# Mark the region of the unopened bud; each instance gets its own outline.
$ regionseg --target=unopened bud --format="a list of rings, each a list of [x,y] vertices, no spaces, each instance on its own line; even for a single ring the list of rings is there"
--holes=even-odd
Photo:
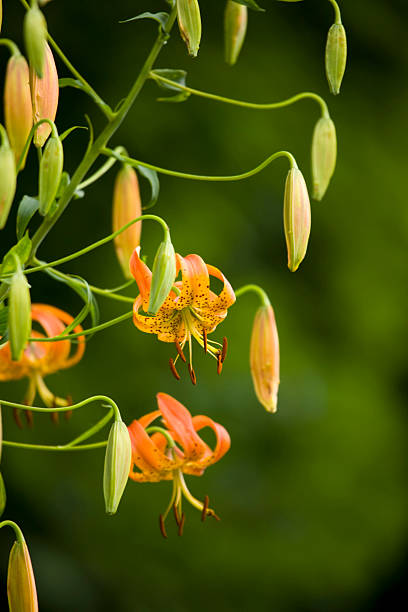
[[[29,285],[19,265],[12,277],[10,290],[9,301],[8,329],[12,360],[18,361],[21,357],[23,351],[31,334],[31,305]]]
[[[8,61],[5,79],[4,96],[4,104],[5,124],[11,146],[14,152],[16,165],[22,154],[33,123],[33,116],[31,96],[29,81],[29,70],[28,65],[24,57],[20,54],[14,54]],[[21,162],[20,169],[24,169],[26,154]]]
[[[39,213],[44,216],[49,212],[50,208],[56,197],[62,174],[64,157],[62,144],[58,135],[53,133],[46,143],[40,164],[39,175]]]
[[[236,63],[245,38],[247,28],[248,10],[246,6],[237,3],[232,0],[227,0],[224,21],[225,47],[225,60],[228,64],[233,65]]]
[[[30,80],[33,110],[34,115],[33,118],[34,124],[38,123],[41,119],[49,119],[51,122],[55,120],[58,105],[59,91],[58,75],[53,55],[49,46],[46,42],[45,47],[45,58],[43,76],[42,78],[38,77],[36,72],[32,66],[30,66]],[[42,123],[35,131],[33,140],[36,147],[42,147],[47,139],[51,132],[51,126],[47,123]]]
[[[45,58],[45,52],[47,33],[47,26],[45,18],[40,9],[34,4],[26,13],[24,20],[24,37],[26,49],[30,65],[41,79],[43,77]]]
[[[6,491],[4,481],[1,472],[0,473],[0,518],[5,510],[7,498],[6,495]]]
[[[181,35],[187,46],[189,54],[194,57],[197,56],[201,38],[201,18],[198,0],[177,0],[177,15],[179,28]]]
[[[312,166],[313,188],[313,198],[319,201],[322,199],[327,189],[336,166],[337,148],[336,130],[333,122],[330,117],[325,116],[320,118],[316,124],[313,135],[312,146]]]
[[[301,171],[297,168],[290,168],[286,179],[284,201],[284,228],[288,254],[288,266],[291,272],[296,271],[304,258],[306,253],[310,233],[311,223],[311,214],[310,203],[307,188]]]
[[[174,248],[171,241],[169,232],[167,231],[165,240],[160,245],[157,251],[153,265],[148,310],[148,314],[152,315],[156,315],[158,311],[168,296],[173,286],[176,275],[176,261]]]
[[[8,568],[7,583],[7,588],[9,607],[9,612],[38,612],[38,604],[35,580],[31,561],[28,549],[24,540],[20,541],[15,541],[10,553]]]
[[[137,175],[134,169],[128,165],[124,165],[117,175],[115,182],[113,198],[112,220],[113,232],[117,231],[122,227],[137,217],[141,216],[141,202]],[[129,266],[129,262],[134,250],[140,244],[140,240],[142,221],[133,224],[127,229],[114,238],[114,243],[117,257],[125,277],[132,278]]]
[[[341,23],[334,23],[329,30],[327,39],[325,60],[326,64],[326,73],[331,93],[335,95],[339,94],[342,81],[346,66],[347,54],[347,42],[345,29]]]
[[[131,442],[127,427],[122,421],[115,421],[110,430],[105,456],[103,483],[103,487],[105,503],[105,509],[108,514],[115,514],[127,483],[128,478],[131,465]]]
[[[5,226],[8,216],[10,208],[14,198],[16,187],[16,171],[14,154],[10,146],[6,132],[0,124],[0,130],[2,138],[2,143],[0,147],[0,230]]]
[[[279,385],[280,360],[279,349],[279,339],[273,309],[271,305],[264,305],[259,307],[256,313],[253,325],[250,350],[250,365],[252,377],[256,395],[259,401],[265,408],[269,412],[275,413],[277,409],[277,397]]]

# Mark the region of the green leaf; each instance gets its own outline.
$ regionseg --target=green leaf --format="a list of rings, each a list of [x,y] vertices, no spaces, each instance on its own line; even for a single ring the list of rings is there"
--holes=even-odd
[[[153,75],[157,75],[163,77],[167,79],[175,82],[183,86],[186,86],[186,81],[187,73],[185,70],[177,69],[158,69],[151,71]],[[180,92],[180,89],[174,85],[172,85],[163,82],[158,79],[157,78],[156,82],[158,86],[164,89],[173,91]]]
[[[29,196],[25,195],[22,199],[18,207],[16,227],[17,239],[19,240],[22,238],[31,219],[39,207],[39,202],[36,198]]]
[[[5,333],[7,332],[8,322],[8,307],[4,307],[0,309],[0,335],[3,339]]]
[[[84,126],[74,126],[64,131],[60,136],[61,143],[71,132],[78,129],[87,130],[88,130],[88,127]]]
[[[6,254],[3,259],[0,270],[0,274],[4,275],[14,273],[16,266],[15,258],[17,257],[21,265],[24,265],[30,256],[32,244],[27,232],[24,237],[20,239],[18,243],[11,248]],[[8,281],[5,279],[6,283]]]
[[[60,78],[59,81],[59,86],[60,88],[69,87],[75,88],[84,91],[84,87],[82,83],[79,80],[71,78]]]
[[[125,20],[123,20],[118,23],[125,23],[130,22],[136,20],[147,19],[151,19],[157,21],[160,25],[163,32],[164,32],[169,18],[169,14],[165,12],[161,12],[155,13],[146,12]]]
[[[254,1],[256,0],[232,0],[237,3],[248,7],[256,11],[264,11],[266,10],[262,8]],[[292,1],[294,0],[290,0],[288,1]],[[293,1],[297,1],[299,0],[295,0]]]
[[[147,179],[150,184],[151,190],[151,197],[148,203],[144,206],[142,206],[143,211],[153,207],[156,203],[158,199],[159,195],[160,187],[159,179],[156,171],[138,164],[137,169],[142,176]]]
[[[183,91],[178,94],[174,96],[169,96],[165,97],[157,98],[157,102],[161,102],[178,103],[186,101],[190,96],[190,92],[184,91]]]

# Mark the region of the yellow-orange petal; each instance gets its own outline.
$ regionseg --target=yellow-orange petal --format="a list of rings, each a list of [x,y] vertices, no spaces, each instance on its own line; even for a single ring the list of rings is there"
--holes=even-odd
[[[112,214],[112,227],[114,233],[134,219],[138,218],[142,213],[138,179],[135,170],[130,166],[126,165],[121,168],[116,177],[114,188]],[[133,224],[127,229],[114,238],[114,243],[117,257],[123,272],[126,278],[131,278],[132,274],[129,263],[135,248],[140,245],[140,241],[142,221]]]
[[[261,306],[256,313],[253,325],[250,352],[250,365],[253,382],[256,394],[259,401],[269,412],[276,412],[277,408],[277,397],[279,385],[279,370],[280,366],[279,349],[279,341],[273,308],[270,306]]]
[[[48,119],[54,122],[57,113],[59,94],[59,86],[58,75],[53,55],[47,42],[45,45],[45,57],[43,73],[43,77],[39,78],[32,65],[30,68],[30,81],[33,111],[33,120],[34,124],[38,123],[41,119]],[[51,132],[51,126],[47,123],[42,123],[35,131],[33,140],[36,147],[42,147],[47,139]]]
[[[11,146],[14,152],[16,164],[18,162],[22,153],[33,124],[33,116],[31,96],[29,81],[29,69],[26,59],[21,55],[14,55],[10,57],[7,65],[4,90],[4,107],[5,123],[8,136]],[[21,163],[21,169],[24,168],[26,155]]]
[[[231,305],[235,303],[236,299],[235,294],[229,282],[223,274],[219,269],[211,265],[207,265],[208,273],[218,279],[222,281],[224,286],[220,294],[213,300],[212,305],[213,310],[224,310],[228,309]]]

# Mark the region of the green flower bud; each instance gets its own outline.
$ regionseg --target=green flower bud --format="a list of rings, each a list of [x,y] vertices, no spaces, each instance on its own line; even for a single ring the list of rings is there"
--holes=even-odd
[[[171,241],[169,231],[167,231],[165,240],[160,244],[155,257],[152,270],[152,277],[150,291],[148,310],[148,315],[156,315],[158,311],[168,296],[174,283],[176,275],[176,261],[174,248]]]
[[[312,146],[312,165],[313,187],[313,198],[319,201],[322,199],[327,189],[336,166],[337,148],[336,130],[333,122],[330,117],[325,116],[320,118],[316,124],[313,135]]]
[[[131,442],[127,427],[122,421],[115,421],[112,426],[109,435],[105,456],[103,483],[103,487],[106,512],[111,515],[116,513],[120,501],[126,485],[131,465]]]
[[[201,38],[201,18],[198,0],[177,0],[177,16],[180,33],[187,46],[189,54],[195,57],[197,56]]]
[[[342,81],[346,66],[347,52],[347,42],[345,29],[341,23],[334,23],[329,30],[327,39],[325,60],[326,62],[326,73],[331,93],[335,95],[339,94]]]
[[[43,78],[43,73],[45,58],[47,31],[47,26],[45,18],[38,6],[34,5],[27,11],[24,20],[24,36],[25,44],[29,61],[30,64],[40,78]]]
[[[311,223],[311,213],[309,197],[305,181],[301,172],[298,168],[291,168],[288,173],[285,186],[284,205],[284,228],[288,254],[288,266],[291,272],[296,271],[304,258],[306,253],[310,233]]]
[[[38,602],[34,574],[28,549],[24,540],[20,541],[15,541],[10,553],[8,566],[7,587],[9,606],[9,612],[38,612]]]
[[[4,227],[6,223],[12,202],[14,198],[16,187],[16,171],[14,154],[10,146],[6,132],[0,124],[0,130],[2,137],[2,143],[0,147],[0,230]]]
[[[237,3],[232,0],[227,0],[224,22],[225,42],[225,60],[228,64],[233,65],[236,63],[245,38],[247,27],[248,11],[246,6]]]
[[[45,216],[48,213],[57,193],[62,174],[64,157],[63,152],[63,147],[61,141],[58,136],[53,133],[46,143],[40,164],[39,177],[39,213]]]
[[[4,481],[1,472],[0,474],[0,517],[1,517],[5,509],[6,505],[6,493]]]
[[[23,351],[31,334],[31,305],[29,285],[19,264],[16,271],[12,276],[9,299],[9,309],[8,322],[9,338],[12,360],[18,361],[21,357]]]

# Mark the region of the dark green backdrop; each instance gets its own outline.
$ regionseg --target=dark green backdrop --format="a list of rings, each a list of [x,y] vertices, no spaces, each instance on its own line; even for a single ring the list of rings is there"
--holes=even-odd
[[[200,524],[198,513],[189,507],[184,538],[179,538],[171,527],[168,541],[161,539],[156,520],[167,504],[170,484],[144,485],[129,483],[116,518],[105,517],[102,494],[103,452],[62,455],[4,449],[2,468],[9,496],[5,516],[21,523],[30,546],[42,612],[131,612],[233,610],[292,612],[327,612],[395,609],[395,597],[404,593],[403,581],[407,560],[407,352],[406,255],[408,232],[406,193],[407,74],[406,3],[401,0],[344,0],[341,4],[349,41],[349,62],[340,97],[330,97],[324,75],[324,46],[333,11],[325,0],[308,0],[295,4],[263,0],[268,12],[250,15],[247,41],[237,67],[227,68],[222,61],[222,2],[202,0],[203,40],[198,59],[189,59],[176,31],[156,66],[187,69],[191,86],[252,101],[275,101],[306,89],[325,96],[339,133],[338,168],[323,203],[313,203],[311,240],[306,260],[294,276],[287,269],[282,223],[283,188],[287,165],[282,159],[248,182],[209,184],[161,177],[161,197],[155,210],[169,222],[178,253],[196,252],[222,269],[235,288],[246,282],[260,283],[271,296],[279,327],[282,361],[279,412],[271,417],[256,403],[249,372],[248,355],[250,331],[257,300],[248,294],[233,308],[219,333],[228,335],[231,350],[221,379],[216,376],[214,362],[197,352],[198,387],[193,389],[186,376],[178,384],[167,371],[171,347],[137,331],[130,322],[94,336],[80,365],[48,379],[53,389],[79,400],[96,392],[113,396],[127,421],[155,408],[155,392],[170,392],[196,413],[207,413],[230,429],[233,444],[228,456],[199,479],[188,479],[196,495],[208,493],[223,522]],[[199,173],[228,174],[250,169],[275,150],[290,149],[310,184],[310,139],[319,108],[308,100],[282,111],[250,111],[192,98],[182,105],[156,103],[157,88],[148,82],[126,123],[111,144],[124,144],[134,157],[166,167]],[[74,63],[112,105],[124,96],[157,33],[154,22],[117,23],[144,10],[164,10],[162,2],[55,0],[46,9],[50,29]],[[49,260],[69,253],[109,233],[113,171],[71,206],[44,244],[39,255]],[[4,408],[5,438],[35,442],[63,441],[92,423],[102,411],[95,405],[55,430],[45,417],[36,418],[35,430],[20,433]],[[111,244],[62,268],[106,288],[121,283],[121,277]],[[97,128],[102,125],[101,115],[81,92],[64,89],[57,121],[60,132],[73,124],[84,125],[84,113],[90,113]],[[33,297],[76,312],[80,305],[75,296],[41,275],[30,276]],[[23,10],[16,0],[5,3],[4,33],[20,42]],[[72,172],[86,145],[86,133],[77,131],[66,142],[66,168]],[[36,194],[36,156],[31,152],[27,169],[20,177],[20,194]],[[6,607],[4,582],[11,534],[2,529],[0,565],[2,573],[1,604]],[[144,224],[144,249],[151,259],[161,234],[156,227]],[[24,383],[2,384],[1,397],[22,399]],[[100,299],[103,321],[125,309]],[[4,252],[13,241],[13,217],[1,238]],[[2,71],[7,58],[2,50]]]

